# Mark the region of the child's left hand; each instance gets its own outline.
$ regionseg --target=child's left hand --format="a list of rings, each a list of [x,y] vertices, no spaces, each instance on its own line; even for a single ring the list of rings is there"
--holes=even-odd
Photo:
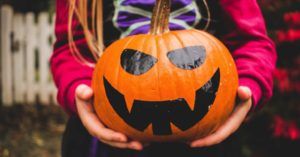
[[[221,143],[223,141],[227,138],[239,128],[242,123],[245,119],[247,115],[250,110],[252,104],[251,97],[252,93],[248,87],[240,86],[238,90],[237,94],[240,100],[239,104],[237,104],[235,109],[231,116],[227,119],[227,120],[217,131],[210,135],[206,137],[191,142],[190,146],[193,147],[205,147],[210,146]]]

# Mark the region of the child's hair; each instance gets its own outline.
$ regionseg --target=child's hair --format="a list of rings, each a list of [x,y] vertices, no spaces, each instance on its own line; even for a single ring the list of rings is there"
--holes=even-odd
[[[72,22],[75,15],[81,25],[89,48],[95,60],[97,60],[102,54],[104,49],[103,38],[103,4],[102,0],[69,0],[69,7],[68,30],[68,35],[69,45],[72,53],[80,62],[90,66],[95,66],[95,64],[86,60],[81,54],[77,48],[73,38],[72,26]],[[207,22],[204,28],[205,31],[208,27],[210,22],[210,11],[208,6],[206,0],[202,0],[207,10]],[[91,12],[88,11],[91,10]],[[91,16],[91,21],[90,19]]]
[[[68,30],[68,34],[69,44],[71,51],[75,57],[77,59],[81,62],[90,66],[94,66],[94,64],[86,60],[81,54],[77,48],[74,42],[72,28],[72,21],[75,15],[81,25],[89,48],[95,60],[96,60],[102,55],[104,47],[103,42],[103,21],[102,0],[69,0],[69,9]],[[90,17],[91,15],[91,21],[89,21]],[[91,9],[91,12],[87,11]]]

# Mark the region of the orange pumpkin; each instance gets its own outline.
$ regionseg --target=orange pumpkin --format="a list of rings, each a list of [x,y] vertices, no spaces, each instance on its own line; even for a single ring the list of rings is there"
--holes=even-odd
[[[141,141],[187,141],[206,136],[214,131],[226,120],[233,110],[238,84],[238,78],[235,64],[227,48],[217,39],[211,35],[203,31],[195,30],[190,30],[168,31],[168,20],[170,0],[158,0],[155,7],[151,30],[149,34],[134,35],[117,41],[107,48],[102,56],[97,63],[94,73],[92,85],[94,92],[94,108],[101,121],[108,127],[112,129],[123,133],[133,139]]]

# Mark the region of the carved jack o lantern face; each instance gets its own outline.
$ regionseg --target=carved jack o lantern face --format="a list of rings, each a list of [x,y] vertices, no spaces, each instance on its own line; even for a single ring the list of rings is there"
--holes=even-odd
[[[171,123],[181,130],[185,131],[193,126],[205,116],[215,99],[216,93],[219,86],[220,76],[220,72],[218,68],[217,70],[209,80],[201,87],[191,92],[195,92],[195,100],[189,102],[183,97],[179,97],[175,99],[168,99],[160,101],[146,100],[133,100],[130,112],[125,101],[126,96],[113,87],[104,76],[104,80],[105,92],[110,103],[118,115],[128,124],[139,131],[144,131],[152,123],[152,130],[154,135],[172,135]],[[204,63],[206,56],[206,51],[204,46],[192,46],[174,50],[166,53],[166,54],[172,64],[178,68],[185,70],[194,70]],[[123,69],[130,74],[137,76],[144,74],[153,68],[158,61],[158,59],[152,56],[137,50],[129,49],[125,49],[121,55],[121,65]],[[165,69],[169,67],[161,67]],[[159,86],[163,86],[161,83]]]
[[[106,49],[105,53],[98,62],[93,77],[93,86],[95,93],[95,99],[94,104],[96,112],[103,123],[114,130],[122,132],[132,138],[142,141],[158,141],[189,140],[207,135],[213,131],[224,122],[231,112],[233,108],[237,86],[237,74],[234,62],[225,46],[215,38],[205,32],[194,30],[187,30],[183,31],[174,31],[160,35],[138,35],[125,38],[114,43]]]

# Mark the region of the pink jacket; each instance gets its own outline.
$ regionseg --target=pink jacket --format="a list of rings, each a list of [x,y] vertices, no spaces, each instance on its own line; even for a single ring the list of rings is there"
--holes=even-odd
[[[261,108],[272,95],[272,91],[273,81],[272,74],[275,67],[276,58],[277,58],[274,44],[267,35],[264,20],[259,7],[255,0],[219,0],[218,2],[221,7],[225,23],[222,24],[224,30],[220,38],[231,51],[238,69],[239,79],[240,86],[246,86],[250,88],[252,92],[253,109]],[[51,69],[55,83],[58,89],[57,99],[61,106],[70,114],[76,114],[75,98],[74,97],[76,87],[80,84],[90,85],[91,83],[93,68],[78,63],[73,57],[69,49],[67,35],[68,23],[68,9],[66,0],[57,0],[57,6],[56,10],[57,15],[55,28],[56,38],[53,55],[51,57]],[[82,52],[89,52],[82,30],[78,26],[78,21],[74,20],[73,23],[74,28],[79,28],[74,32],[76,44]]]

